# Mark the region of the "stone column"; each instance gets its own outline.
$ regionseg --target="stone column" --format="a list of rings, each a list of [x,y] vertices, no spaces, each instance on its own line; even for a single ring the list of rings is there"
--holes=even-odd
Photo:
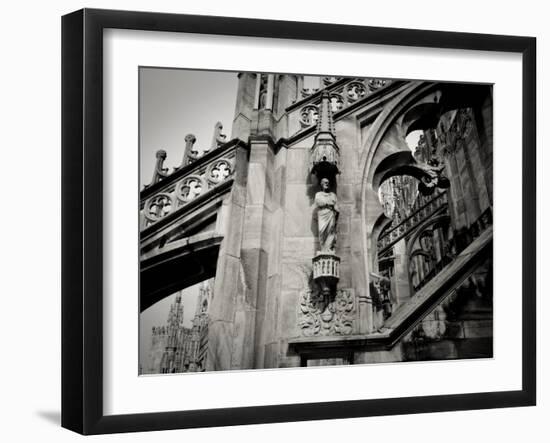
[[[358,317],[359,321],[358,328],[358,334],[366,334],[370,332],[370,326],[373,322],[373,312],[372,299],[364,293],[357,295],[358,307]]]
[[[412,293],[409,283],[408,260],[406,253],[406,242],[404,238],[396,243],[393,247],[394,259],[394,272],[392,288],[394,292],[393,297],[398,305],[404,303],[411,297]]]
[[[272,110],[273,108],[274,83],[274,74],[268,74],[267,79],[267,95],[266,104],[265,108],[268,110]]]
[[[248,176],[241,256],[245,292],[237,302],[240,310],[236,319],[237,331],[235,342],[238,354],[235,364],[239,364],[241,369],[254,368],[262,368],[264,364],[264,348],[262,344],[261,333],[265,317],[267,292],[268,268],[272,214],[271,207],[273,192],[274,147],[271,139],[267,137],[253,136],[250,140],[251,149],[248,170]]]
[[[250,126],[254,104],[256,85],[257,75],[252,73],[238,73],[238,85],[237,98],[233,122],[231,134],[231,139],[236,138],[246,141],[250,133]]]
[[[236,152],[234,181],[230,196],[226,198],[218,212],[216,224],[216,230],[223,234],[224,238],[219,251],[212,299],[209,308],[209,322],[206,370],[210,371],[231,369],[238,366],[235,362],[236,348],[233,337],[237,334],[239,325],[237,319],[241,317],[242,306],[237,305],[237,301],[243,298],[245,288],[242,276],[241,256],[242,238],[245,213],[249,153],[246,147],[238,147]]]

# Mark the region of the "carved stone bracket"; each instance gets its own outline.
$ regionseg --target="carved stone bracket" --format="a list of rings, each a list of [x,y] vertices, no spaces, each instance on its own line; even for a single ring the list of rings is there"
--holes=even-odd
[[[352,289],[341,289],[337,291],[333,300],[331,296],[316,289],[306,289],[300,293],[300,302],[298,320],[298,324],[302,331],[302,335],[307,337],[316,336],[329,336],[348,335],[352,334],[354,327],[354,321],[356,309],[355,304],[355,297]]]

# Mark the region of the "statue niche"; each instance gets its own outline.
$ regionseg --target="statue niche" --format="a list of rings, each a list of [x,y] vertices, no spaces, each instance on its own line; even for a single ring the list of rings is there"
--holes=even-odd
[[[339,279],[340,263],[340,259],[335,252],[337,236],[337,225],[339,213],[337,205],[337,197],[335,193],[330,190],[331,186],[331,182],[329,178],[323,177],[320,182],[321,190],[316,193],[314,202],[316,210],[318,231],[319,249],[313,259],[313,277],[327,304],[329,299],[333,300],[336,292],[337,283]]]
[[[322,190],[315,194],[315,206],[317,210],[318,234],[320,249],[319,253],[334,253],[335,249],[337,234],[337,224],[339,213],[337,205],[337,197],[335,193],[330,191],[330,180],[322,177],[320,185]]]

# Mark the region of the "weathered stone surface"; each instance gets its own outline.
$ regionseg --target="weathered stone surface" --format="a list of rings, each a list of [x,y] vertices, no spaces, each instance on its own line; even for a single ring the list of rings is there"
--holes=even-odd
[[[278,325],[279,295],[281,291],[282,282],[282,278],[280,274],[269,276],[267,283],[266,304],[266,315],[264,320],[266,324],[266,328],[265,341],[267,342],[272,341],[277,339],[277,335]]]
[[[274,211],[279,208],[284,208],[285,203],[286,189],[286,166],[279,166],[275,171],[273,175],[274,179],[272,194],[270,201],[268,202],[268,206],[270,210]]]
[[[314,218],[314,208],[311,197],[313,190],[311,186],[294,184],[288,184],[286,190],[287,192],[285,204],[285,214],[284,231],[286,237],[304,237],[317,235],[316,222]]]
[[[269,256],[268,271],[268,275],[271,276],[280,272],[281,266],[281,253],[283,234],[283,230],[284,212],[282,208],[280,208],[275,211],[271,217],[270,224],[271,228],[268,237],[268,252]]]
[[[270,225],[270,215],[271,215],[265,206],[247,206],[245,210],[244,228],[244,234],[242,244],[242,248],[247,249],[252,249],[267,248],[268,245],[266,244],[269,233]]]
[[[243,249],[241,256],[241,260],[244,280],[246,290],[244,303],[252,308],[256,308],[257,299],[261,297],[265,297],[266,284],[267,278],[267,253],[260,249]]]
[[[340,204],[351,203],[355,203],[354,192],[354,185],[350,184],[340,183],[338,183],[337,190],[338,197]]]
[[[234,322],[233,338],[231,352],[231,369],[250,369],[254,368],[255,344],[255,310],[249,307],[245,306],[241,309],[237,310]]]
[[[300,290],[306,288],[311,277],[312,271],[311,262],[305,262],[301,264],[297,263],[283,263],[282,268],[282,283],[284,289],[295,289]]]
[[[357,168],[359,164],[359,160],[355,148],[358,143],[357,130],[357,123],[354,117],[351,116],[338,121],[336,125],[336,136],[338,144],[340,148],[340,167],[341,173],[338,179],[339,184],[354,184],[357,180]]]
[[[297,315],[299,304],[299,290],[281,290],[281,302],[279,312],[280,317],[279,320],[281,335],[285,338],[299,337],[301,333],[299,328]]]
[[[268,343],[265,345],[264,368],[268,369],[273,368],[279,368],[279,343],[275,342],[273,343]]]
[[[230,205],[223,205],[223,214],[222,218],[226,219],[227,226],[223,227],[225,232],[223,246],[220,252],[222,254],[228,254],[233,256],[239,258],[241,249],[243,233],[244,217],[244,208],[235,203]]]
[[[234,317],[237,297],[244,292],[244,283],[241,263],[238,258],[228,255],[219,256],[214,288],[214,297],[209,309],[209,316],[214,321],[222,320],[220,321],[232,322]]]
[[[271,342],[276,340],[278,326],[277,322],[278,318],[278,297],[281,287],[281,281],[280,274],[267,278],[265,294],[258,293],[259,297],[257,304],[256,324],[255,367],[261,367],[264,363],[265,346],[266,342]]]
[[[339,288],[348,288],[352,287],[352,271],[350,262],[348,257],[343,258],[340,264],[340,273]]]
[[[265,165],[258,163],[252,163],[249,165],[248,176],[247,196],[246,205],[263,205],[266,195],[266,174]]]
[[[339,202],[338,232],[339,239],[343,235],[350,235],[352,212],[352,206],[353,205]],[[346,247],[350,247],[350,243],[339,242]]]
[[[234,327],[233,322],[215,321],[211,321],[209,324],[209,344],[207,352],[207,371],[213,371],[226,370],[232,368],[233,348],[233,339]]]
[[[392,294],[397,305],[404,303],[412,296],[412,289],[409,282],[409,266],[406,254],[406,242],[404,238],[394,245],[393,249],[395,258],[394,263],[394,276],[392,290]]]
[[[293,262],[308,263],[315,254],[318,249],[318,242],[316,238],[312,236],[308,237],[285,237],[283,241],[283,255],[282,259],[284,263]]]
[[[287,150],[287,184],[307,184],[310,180],[309,163],[310,149],[308,148],[296,148],[294,147]]]
[[[402,361],[403,359],[401,347],[400,345],[396,345],[390,350],[379,351],[361,352],[356,352],[354,355],[354,364],[377,363],[386,363]]]

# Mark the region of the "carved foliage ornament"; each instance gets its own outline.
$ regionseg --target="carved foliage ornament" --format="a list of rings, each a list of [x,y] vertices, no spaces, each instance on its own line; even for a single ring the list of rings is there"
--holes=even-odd
[[[353,331],[353,321],[355,314],[355,305],[353,292],[350,290],[338,290],[333,300],[325,296],[321,291],[308,289],[300,293],[299,319],[298,324],[302,331],[303,335],[308,337],[315,336],[342,335],[350,335]]]
[[[319,116],[317,106],[313,105],[308,105],[301,109],[300,116],[300,121],[303,126],[310,126],[316,124]]]
[[[324,78],[323,76],[323,82],[325,86],[328,86],[337,81],[341,79],[342,77],[329,76],[325,76]]]
[[[346,92],[349,100],[352,101],[356,101],[362,98],[366,95],[367,91],[365,86],[363,83],[356,81],[352,81],[354,82],[349,83],[346,88]]]
[[[386,80],[380,79],[370,79],[368,82],[369,89],[372,91],[374,91],[386,85]]]
[[[344,108],[344,100],[341,94],[337,93],[332,93],[330,94],[331,108],[333,112],[337,112]]]

